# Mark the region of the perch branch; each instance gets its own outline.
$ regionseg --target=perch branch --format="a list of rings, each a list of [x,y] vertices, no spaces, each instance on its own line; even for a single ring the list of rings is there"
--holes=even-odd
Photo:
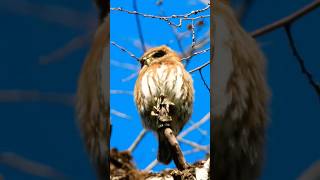
[[[174,134],[171,129],[172,128],[165,128],[163,131],[164,134],[168,141],[171,146],[171,151],[174,153],[173,158],[174,162],[176,166],[179,170],[183,170],[187,168],[188,166],[181,150],[177,140]]]

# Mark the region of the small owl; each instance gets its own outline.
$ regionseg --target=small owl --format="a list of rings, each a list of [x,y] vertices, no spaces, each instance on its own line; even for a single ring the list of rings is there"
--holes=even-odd
[[[167,164],[172,160],[172,156],[169,145],[162,133],[158,133],[159,125],[159,119],[155,115],[157,112],[157,105],[159,105],[159,101],[164,100],[168,102],[168,110],[170,121],[167,122],[176,136],[181,130],[191,116],[194,96],[193,81],[189,73],[185,70],[184,66],[181,62],[181,57],[168,47],[166,46],[161,46],[159,47],[149,49],[140,59],[141,67],[134,89],[134,99],[138,110],[142,120],[143,126],[147,129],[157,132],[159,144],[158,149],[158,161]]]

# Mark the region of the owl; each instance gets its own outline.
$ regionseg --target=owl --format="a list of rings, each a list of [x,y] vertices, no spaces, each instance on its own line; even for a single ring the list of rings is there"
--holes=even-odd
[[[241,27],[226,0],[217,0],[216,7],[213,16],[215,26],[214,43],[214,60],[212,64],[213,80],[212,78],[213,88],[212,106],[213,122],[212,136],[213,144],[212,148],[214,157],[213,166],[213,179],[222,180],[255,180],[259,178],[263,164],[265,136],[268,116],[267,109],[269,93],[266,81],[265,68],[265,59],[256,41]]]
[[[168,102],[169,109],[168,110],[170,121],[166,122],[171,128],[175,135],[179,133],[190,117],[192,112],[194,97],[193,80],[189,73],[185,70],[184,66],[181,62],[181,57],[168,47],[166,46],[161,46],[159,47],[151,48],[140,58],[141,68],[140,72],[135,84],[134,91],[134,100],[141,118],[143,126],[147,129],[157,133],[159,145],[158,148],[158,161],[167,165],[172,159],[172,154],[170,150],[170,147],[163,134],[158,131],[160,127],[159,124],[159,119],[155,115],[157,112],[157,106],[162,99]]]

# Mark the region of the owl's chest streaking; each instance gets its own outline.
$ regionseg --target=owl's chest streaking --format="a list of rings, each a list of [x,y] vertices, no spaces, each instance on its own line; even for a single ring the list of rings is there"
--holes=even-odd
[[[173,107],[172,122],[173,129],[174,129],[178,132],[185,123],[190,118],[192,110],[193,98],[193,84],[192,79],[189,73],[185,70],[183,66],[180,62],[168,61],[163,61],[163,62],[149,65],[151,66],[146,66],[140,71],[139,76],[136,82],[134,92],[135,98],[135,102],[138,108],[143,123],[145,127],[149,129],[156,130],[156,118],[151,116],[151,112],[156,103],[155,99],[163,95],[172,102],[174,103]]]

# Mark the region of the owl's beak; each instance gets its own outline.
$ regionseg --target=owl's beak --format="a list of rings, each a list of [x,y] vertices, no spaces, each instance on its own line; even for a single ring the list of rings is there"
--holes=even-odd
[[[149,63],[150,59],[145,57],[143,58],[142,58],[139,60],[141,65],[141,67],[145,65],[149,65]]]

